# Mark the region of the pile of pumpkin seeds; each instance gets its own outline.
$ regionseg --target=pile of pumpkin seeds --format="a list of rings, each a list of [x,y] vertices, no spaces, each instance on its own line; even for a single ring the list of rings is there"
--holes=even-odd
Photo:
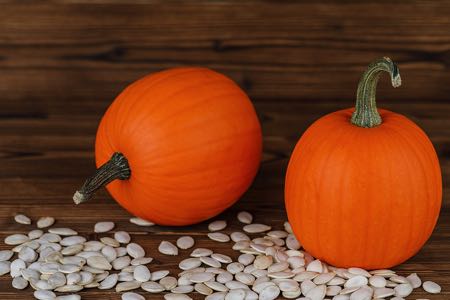
[[[34,290],[34,297],[41,300],[62,299],[82,299],[76,293],[84,289],[112,289],[121,294],[123,300],[145,300],[144,294],[131,291],[140,289],[152,294],[163,293],[165,300],[191,300],[190,294],[195,292],[205,296],[207,300],[273,300],[281,296],[288,299],[307,300],[331,299],[336,300],[405,299],[416,288],[422,287],[426,292],[433,294],[441,293],[440,285],[430,281],[423,282],[416,273],[403,277],[390,270],[375,270],[369,272],[360,268],[336,268],[316,259],[301,248],[288,222],[284,222],[284,230],[273,230],[269,225],[253,223],[253,216],[247,212],[240,212],[237,217],[243,225],[242,230],[227,234],[221,231],[227,227],[227,222],[222,220],[209,223],[207,236],[212,240],[222,243],[234,242],[232,249],[240,252],[236,262],[229,256],[204,248],[194,248],[195,240],[189,236],[183,236],[174,241],[161,241],[157,251],[165,255],[178,256],[180,251],[190,251],[190,257],[179,262],[179,274],[170,274],[169,270],[152,271],[147,267],[153,260],[139,244],[132,242],[130,234],[124,231],[111,232],[115,227],[114,222],[99,222],[93,227],[96,233],[111,233],[112,237],[103,237],[98,240],[88,240],[71,228],[53,227],[55,220],[51,217],[40,218],[36,223],[37,227],[26,234],[14,234],[5,238],[5,244],[15,247],[10,250],[0,250],[0,275],[11,274],[13,287],[21,290],[30,285]],[[19,213],[15,218],[16,222],[27,225],[32,224],[31,218]],[[138,218],[133,218],[129,221],[140,226],[151,226],[155,224]]]

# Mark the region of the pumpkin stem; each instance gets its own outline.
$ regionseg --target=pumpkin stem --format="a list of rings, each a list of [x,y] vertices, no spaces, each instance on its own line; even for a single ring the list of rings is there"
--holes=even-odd
[[[115,152],[110,159],[110,160],[97,169],[93,175],[89,178],[88,178],[80,189],[76,191],[73,197],[75,204],[79,204],[83,202],[88,201],[98,189],[116,179],[126,180],[130,178],[131,172],[128,162],[125,156],[121,153]]]
[[[355,110],[351,118],[351,123],[359,127],[370,128],[380,125],[383,122],[377,110],[375,97],[377,84],[382,71],[390,73],[392,86],[395,88],[401,86],[401,79],[398,67],[389,57],[384,57],[371,63],[368,68],[362,76],[359,82],[357,90],[357,96]]]

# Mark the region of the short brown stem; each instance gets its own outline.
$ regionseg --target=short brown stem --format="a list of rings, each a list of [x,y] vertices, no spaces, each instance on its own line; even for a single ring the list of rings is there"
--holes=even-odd
[[[116,179],[126,180],[130,178],[131,172],[128,162],[125,156],[121,153],[115,152],[110,159],[110,160],[97,169],[95,173],[91,177],[86,180],[84,184],[80,189],[76,191],[73,197],[74,203],[79,204],[89,200],[98,189]]]

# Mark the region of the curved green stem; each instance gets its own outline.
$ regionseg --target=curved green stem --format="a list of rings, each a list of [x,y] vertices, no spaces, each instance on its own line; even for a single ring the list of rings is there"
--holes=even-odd
[[[79,204],[83,202],[88,201],[98,189],[116,179],[126,180],[130,178],[131,172],[128,162],[125,156],[121,153],[115,152],[110,159],[110,160],[97,169],[95,173],[91,177],[86,180],[84,184],[80,189],[76,191],[73,197],[75,204]]]
[[[380,125],[383,122],[377,110],[375,97],[377,84],[380,76],[383,71],[390,74],[392,86],[395,88],[401,86],[401,79],[398,67],[389,57],[384,57],[371,63],[368,68],[362,76],[359,82],[357,92],[357,96],[355,110],[351,118],[351,123],[359,127],[370,128]]]

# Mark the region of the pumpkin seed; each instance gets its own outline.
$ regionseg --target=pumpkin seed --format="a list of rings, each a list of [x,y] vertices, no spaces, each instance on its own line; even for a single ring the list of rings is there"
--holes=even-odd
[[[165,289],[166,290],[170,290],[176,287],[177,285],[177,279],[174,277],[169,276],[162,278],[159,282],[159,284],[163,286]]]
[[[195,288],[191,285],[181,285],[176,287],[172,289],[171,288],[171,293],[182,294],[186,294],[192,292],[194,289]],[[204,272],[203,274],[205,274]]]
[[[105,257],[101,256],[93,256],[88,258],[87,259],[87,265],[93,268],[96,268],[102,270],[111,270],[112,268],[112,266]]]
[[[118,231],[114,233],[114,239],[118,241],[119,243],[124,244],[128,244],[131,240],[131,238],[128,232],[124,231]]]
[[[14,254],[14,252],[9,250],[1,250],[0,253],[0,262],[7,261],[11,259]]]
[[[116,285],[116,292],[121,292],[138,289],[141,285],[141,282],[137,281],[130,281],[126,282],[120,282],[120,283]]]
[[[265,288],[259,293],[259,299],[262,300],[272,300],[276,299],[279,295],[280,293],[280,289],[275,285],[270,285]]]
[[[219,232],[211,232],[207,234],[210,239],[219,242],[228,242],[230,241],[230,237],[227,235],[223,233]]]
[[[227,293],[225,292],[216,292],[212,294],[207,296],[205,299],[206,300],[224,300]],[[165,299],[168,300],[173,300],[171,299]],[[175,300],[177,299],[172,299]],[[183,298],[182,300],[184,300]]]
[[[146,282],[150,280],[151,276],[151,274],[149,270],[146,266],[142,265],[138,265],[134,270],[134,273],[133,273],[135,280],[139,281],[140,282]]]
[[[55,300],[81,300],[81,296],[80,296],[76,294],[72,294],[68,295],[64,295],[56,297]]]
[[[94,226],[94,232],[97,233],[103,233],[111,231],[115,226],[116,225],[112,222],[97,222]]]
[[[55,219],[52,217],[42,217],[38,219],[37,223],[37,227],[40,228],[46,228],[51,226],[55,223]]]
[[[200,256],[200,261],[205,264],[209,266],[218,268],[221,267],[221,263],[213,258],[209,257],[202,256],[201,258]]]
[[[199,267],[202,263],[199,258],[187,258],[179,263],[179,268],[182,270],[190,270]]]
[[[161,279],[165,277],[169,274],[169,271],[167,270],[158,270],[160,271],[156,271],[151,274],[151,279],[152,281],[156,281]]]
[[[126,248],[127,249],[127,253],[133,258],[137,258],[144,257],[145,255],[145,251],[139,244],[133,243],[129,243]]]
[[[122,300],[145,300],[145,299],[142,295],[132,292],[127,292],[123,294],[122,295]]]
[[[196,248],[191,254],[190,256],[195,257],[202,257],[209,256],[214,253],[213,252],[212,250],[204,248]]]
[[[389,297],[394,295],[395,293],[393,289],[389,288],[376,288],[374,291],[374,295],[372,296],[376,299],[380,299]]]
[[[20,276],[18,277],[13,278],[12,285],[13,288],[21,290],[25,289],[28,285],[28,281],[23,278],[23,277]]]
[[[131,261],[130,257],[128,256],[124,256],[116,259],[112,262],[112,265],[115,270],[121,270],[126,267],[130,265]]]
[[[31,219],[25,215],[23,214],[19,214],[15,215],[14,219],[17,223],[26,225],[30,225],[31,223]]]
[[[20,276],[21,276],[21,270],[26,268],[26,264],[23,260],[19,259],[15,259],[17,260],[12,261],[10,265],[10,274],[12,278],[14,278]]]
[[[115,248],[120,246],[120,243],[116,240],[112,238],[108,237],[103,237],[101,238],[100,239],[100,240],[103,244],[108,245]]]
[[[130,222],[136,225],[141,226],[151,226],[155,225],[154,223],[137,217],[132,217],[134,218],[130,218]]]
[[[70,228],[51,228],[47,231],[49,231],[49,233],[58,234],[56,235],[65,236],[78,235],[78,233],[74,230]]]
[[[153,261],[153,258],[149,257],[138,257],[140,258],[136,258],[131,261],[131,265],[135,266],[140,265],[144,265],[148,264]]]
[[[224,292],[228,291],[228,288],[222,283],[214,281],[208,281],[204,282],[204,284],[211,289],[215,291]],[[229,281],[230,281],[233,279],[231,278]],[[218,276],[219,277],[220,273]]]
[[[164,297],[165,300],[192,300],[192,298],[184,294],[168,293],[169,294],[165,294]]]
[[[251,213],[245,211],[242,211],[237,214],[237,218],[239,221],[240,222],[246,224],[251,224],[253,220],[253,217]]]
[[[213,293],[213,290],[204,284],[202,283],[198,283],[194,285],[194,290],[203,295],[209,295]]]
[[[66,284],[68,285],[72,285],[77,284],[81,282],[81,277],[80,273],[69,273],[71,274],[67,274],[67,278],[65,275],[64,280],[66,282],[62,282],[63,283],[62,285]],[[61,280],[57,278],[58,284],[58,286],[62,286],[58,283],[61,283]],[[56,273],[51,276],[58,274],[60,274],[61,273]],[[49,280],[50,282],[50,279]]]
[[[7,236],[4,241],[5,244],[10,245],[17,245],[22,244],[29,241],[30,240],[28,236],[23,234],[12,234],[14,235]]]
[[[223,220],[212,221],[208,226],[208,230],[211,231],[219,231],[225,229],[227,225],[227,222]]]
[[[56,298],[56,294],[54,292],[45,290],[36,290],[33,295],[34,295],[35,298],[41,300],[52,300]]]
[[[162,241],[159,246],[158,249],[160,253],[167,255],[171,255],[175,256],[178,255],[178,249],[175,245],[170,242],[166,241]]]
[[[159,293],[164,291],[165,289],[161,284],[151,281],[146,282],[142,283],[141,288],[146,291],[152,293]]]
[[[441,288],[437,283],[430,281],[425,281],[422,285],[423,289],[427,292],[432,294],[436,294],[441,292]]]
[[[260,233],[265,232],[271,230],[271,227],[267,225],[254,223],[255,224],[249,224],[244,226],[243,229],[245,231],[249,233]]]
[[[422,282],[418,275],[415,273],[413,273],[406,277],[409,282],[414,289],[417,288],[419,288],[422,284]]]
[[[177,247],[181,249],[188,249],[192,247],[193,247],[195,242],[193,238],[189,236],[183,236],[179,238],[178,238],[176,242]]]

